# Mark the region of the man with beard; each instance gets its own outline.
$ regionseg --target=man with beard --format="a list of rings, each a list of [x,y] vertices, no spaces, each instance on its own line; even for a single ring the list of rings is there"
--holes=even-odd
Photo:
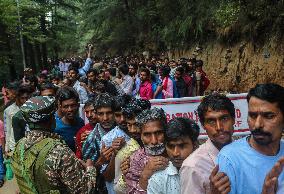
[[[88,99],[88,95],[86,89],[82,86],[80,84],[79,79],[78,81],[79,76],[79,72],[77,68],[73,66],[69,66],[68,71],[68,78],[71,80],[73,88],[76,90],[79,95],[79,99],[80,99],[79,103],[82,104],[84,104]]]
[[[75,152],[75,142],[74,138],[79,129],[83,127],[84,125],[84,121],[78,116],[79,106],[79,97],[77,92],[71,87],[65,87],[63,88],[62,88],[58,91],[57,96],[58,105],[60,108],[63,117],[61,118],[57,116],[56,117],[56,127],[54,131],[56,133],[60,135],[66,142],[66,143],[73,152]]]
[[[150,194],[180,194],[180,179],[179,170],[181,167],[184,160],[198,147],[198,143],[197,139],[199,135],[200,130],[198,125],[192,120],[185,118],[175,118],[169,122],[166,131],[166,148],[169,160],[170,160],[169,165],[165,170],[159,171],[152,175],[148,182],[147,193]]]
[[[130,166],[128,171],[125,176],[125,180],[127,185],[127,193],[141,193],[146,194],[147,187],[149,178],[152,176],[155,171],[165,169],[168,164],[168,160],[165,156],[164,135],[166,127],[166,118],[165,113],[162,109],[154,108],[150,110],[145,110],[140,114],[136,118],[138,125],[141,131],[141,139],[143,143],[143,147],[135,152],[130,158]]]
[[[148,109],[148,111],[151,107],[151,103],[147,100],[135,99],[130,103],[128,104],[123,108],[122,112],[125,118],[127,125],[127,130],[126,132],[131,138],[118,152],[115,158],[115,170],[114,187],[116,194],[122,194],[126,193],[126,184],[124,180],[123,173],[122,169],[123,169],[125,165],[127,170],[128,170],[129,158],[131,155],[143,145],[140,138],[141,134],[141,132],[137,125],[136,120],[137,115],[139,115],[142,111]]]
[[[85,103],[84,108],[85,114],[89,122],[88,124],[87,124],[78,131],[76,135],[76,141],[75,139],[76,147],[76,156],[80,159],[82,159],[82,147],[83,143],[86,139],[90,133],[94,128],[97,122],[97,119],[96,114],[94,108],[94,99],[90,99]]]
[[[109,162],[102,167],[101,171],[103,172],[106,182],[107,189],[109,194],[115,194],[113,182],[114,178],[115,170],[115,155],[121,148],[124,144],[130,140],[130,137],[126,134],[127,128],[127,126],[124,115],[122,113],[122,108],[127,104],[128,104],[131,99],[131,97],[126,95],[124,95],[120,96],[114,97],[114,118],[117,125],[117,126],[110,131],[102,137],[101,144],[101,148],[107,148],[112,147],[114,151],[114,155],[111,158]]]
[[[276,84],[258,84],[250,90],[247,96],[248,106],[248,123],[251,134],[223,148],[218,155],[218,161],[220,172],[224,172],[229,178],[231,186],[230,194],[240,194],[249,193],[260,194],[266,176],[273,166],[284,154],[284,143],[281,139],[284,126],[284,88]],[[284,178],[284,173],[282,172],[278,178],[278,182],[283,184]]]
[[[199,105],[197,110],[200,121],[203,127],[206,131],[208,136],[208,140],[203,144],[184,161],[181,168],[180,172],[181,178],[181,193],[184,194],[190,193],[191,194],[203,194],[214,193],[211,191],[209,178],[211,172],[215,166],[215,161],[220,150],[226,145],[232,142],[232,137],[235,120],[235,112],[234,105],[229,98],[223,95],[219,94],[211,94],[213,95],[206,96]],[[220,178],[226,176],[223,174],[219,174]],[[224,190],[229,188],[225,187]]]

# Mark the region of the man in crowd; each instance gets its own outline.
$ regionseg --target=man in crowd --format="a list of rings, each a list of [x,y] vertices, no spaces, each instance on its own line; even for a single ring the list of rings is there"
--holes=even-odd
[[[95,103],[94,99],[90,99],[85,103],[84,107],[85,115],[89,122],[89,123],[84,126],[77,132],[76,137],[76,156],[80,159],[82,159],[82,147],[83,143],[86,139],[90,133],[94,128],[97,123],[97,119],[96,114],[94,108],[94,103]]]
[[[180,66],[175,69],[175,73],[174,77],[176,82],[177,92],[178,90],[179,97],[184,97],[188,96],[188,88],[183,78],[184,72],[184,71],[183,67]]]
[[[284,126],[284,88],[276,84],[258,84],[250,90],[247,96],[248,106],[248,123],[251,134],[248,136],[236,141],[229,145],[224,147],[220,152],[218,156],[218,161],[220,172],[224,172],[229,178],[231,186],[230,194],[257,193],[261,193],[265,178],[274,165],[284,154],[284,145],[281,139]],[[278,178],[278,183],[282,183],[279,189],[283,189],[284,173],[281,173]]]
[[[148,182],[147,193],[150,194],[169,194],[180,193],[180,179],[179,170],[181,167],[184,160],[198,147],[198,143],[197,139],[199,135],[200,130],[198,125],[192,120],[185,118],[175,118],[169,122],[166,131],[165,140],[166,138],[166,148],[168,157],[170,161],[168,167],[164,170],[154,173],[151,177]]]
[[[212,171],[215,166],[215,162],[218,154],[221,149],[226,145],[232,142],[232,136],[234,127],[235,119],[235,112],[234,105],[229,98],[223,95],[219,94],[211,94],[213,95],[206,96],[199,105],[197,110],[200,121],[208,136],[208,140],[203,144],[193,153],[184,161],[180,171],[181,179],[181,193],[184,194],[190,193],[193,194],[204,194],[211,193],[210,182],[209,178]],[[228,187],[221,188],[225,190],[229,189],[229,185]],[[225,177],[222,173],[220,176]]]
[[[148,183],[148,179],[153,175],[155,171],[167,168],[168,163],[168,159],[166,157],[164,141],[164,135],[166,127],[166,117],[164,112],[162,109],[154,108],[150,110],[144,110],[137,118],[137,122],[139,127],[141,131],[141,139],[143,143],[143,147],[135,152],[130,158],[130,166],[125,178],[127,185],[127,193],[146,193]]]
[[[134,85],[133,86],[132,96],[134,97],[138,95],[139,93],[141,81],[139,77],[138,68],[138,67],[137,63],[133,62],[134,63],[130,63],[129,66],[129,75],[132,77]]]
[[[129,70],[128,65],[124,64],[122,65],[120,65],[118,69],[119,71],[120,76],[122,77],[122,81],[120,85],[120,86],[123,90],[125,94],[132,95],[133,85],[134,83],[132,78],[129,74]]]
[[[15,145],[14,130],[12,124],[12,119],[16,113],[20,110],[20,106],[21,106],[29,99],[32,94],[33,91],[31,87],[29,86],[19,86],[18,90],[17,88],[16,98],[15,102],[4,110],[4,128],[6,141],[5,146],[5,152],[8,153],[14,150]]]
[[[24,117],[28,124],[31,131],[17,143],[12,159],[12,165],[17,181],[21,193],[78,193],[87,194],[94,187],[95,183],[96,170],[93,166],[93,162],[89,160],[84,164],[76,158],[75,154],[69,149],[59,136],[52,133],[52,131],[55,125],[54,115],[55,109],[55,102],[54,97],[38,96],[32,98],[25,103],[21,108]]]
[[[141,113],[143,110],[150,109],[151,106],[149,101],[137,99],[134,99],[133,101],[125,106],[122,111],[125,118],[125,120],[127,124],[127,128],[126,132],[131,138],[117,153],[115,159],[115,170],[114,187],[116,194],[122,194],[126,193],[126,184],[123,177],[121,169],[121,165],[124,160],[127,160],[127,164],[128,164],[128,160],[131,155],[137,150],[139,149],[142,144],[141,139],[140,140],[141,133],[136,123],[136,119],[137,115]]]
[[[60,108],[62,114],[62,118],[58,117],[56,117],[56,125],[55,132],[60,135],[64,139],[71,150],[75,152],[75,142],[74,138],[76,134],[84,125],[84,121],[78,116],[79,106],[79,97],[77,92],[71,87],[64,87],[59,90],[57,94],[57,101]]]
[[[153,94],[152,85],[150,81],[150,70],[146,69],[147,68],[142,68],[140,71],[140,77],[141,83],[139,92],[140,98],[147,100],[149,100],[153,98]]]
[[[79,95],[79,99],[80,99],[79,103],[82,104],[84,104],[88,99],[88,95],[86,89],[82,86],[80,84],[79,79],[78,81],[79,76],[79,72],[77,68],[71,65],[72,66],[69,66],[68,72],[68,76],[72,83],[73,88],[76,90]]]
[[[111,158],[110,162],[102,167],[101,172],[102,170],[106,181],[106,184],[108,191],[109,194],[115,194],[113,182],[115,174],[115,154],[121,149],[124,144],[130,140],[130,137],[126,134],[127,128],[127,126],[124,115],[122,113],[122,108],[127,104],[128,104],[131,99],[131,97],[127,95],[124,95],[120,96],[114,97],[114,116],[117,126],[113,128],[113,129],[103,136],[101,142],[102,146],[106,147],[107,148],[112,147],[113,151],[114,149],[114,154]]]
[[[51,96],[55,97],[57,89],[57,87],[55,87],[52,83],[48,82],[46,83],[44,83],[39,86],[40,96]]]

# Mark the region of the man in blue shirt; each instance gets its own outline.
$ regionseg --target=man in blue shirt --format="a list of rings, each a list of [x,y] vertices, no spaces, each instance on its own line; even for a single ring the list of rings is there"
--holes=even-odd
[[[259,84],[250,90],[247,96],[248,106],[248,123],[251,135],[236,141],[224,147],[219,153],[217,161],[220,167],[220,171],[225,173],[229,178],[231,186],[230,194],[261,194],[265,178],[274,165],[284,154],[284,143],[281,139],[284,126],[284,88],[275,84]],[[278,178],[278,185],[282,186],[284,183],[284,173],[281,173]]]
[[[64,87],[59,90],[57,94],[57,98],[58,104],[63,115],[63,117],[61,118],[57,116],[56,119],[56,125],[55,132],[61,136],[65,141],[71,150],[75,152],[75,142],[74,138],[79,129],[83,127],[84,125],[84,121],[78,116],[79,104],[79,97],[77,92],[73,88],[69,87]]]

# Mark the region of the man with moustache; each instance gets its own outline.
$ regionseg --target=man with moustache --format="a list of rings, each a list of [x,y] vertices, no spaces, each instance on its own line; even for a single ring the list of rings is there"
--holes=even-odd
[[[130,158],[130,166],[128,171],[125,176],[125,180],[127,185],[127,193],[137,193],[146,194],[147,187],[149,178],[153,175],[155,171],[165,169],[168,164],[168,160],[166,157],[164,141],[164,135],[166,127],[166,117],[163,109],[154,108],[150,110],[145,110],[137,116],[136,120],[139,127],[141,131],[141,139],[143,143],[143,147],[135,152]]]
[[[273,167],[276,162],[284,155],[284,143],[281,139],[284,126],[284,89],[282,86],[275,84],[258,84],[250,90],[247,96],[248,106],[248,123],[251,134],[223,148],[218,155],[218,161],[220,172],[224,172],[229,178],[231,186],[230,194],[241,194],[248,193],[259,194],[262,192],[262,188],[266,176]],[[278,178],[278,183],[282,183],[283,187],[284,175],[283,171]],[[280,187],[279,189],[284,189]]]
[[[208,136],[208,140],[203,144],[184,161],[180,170],[181,182],[181,194],[212,194],[213,187],[211,188],[209,179],[211,172],[215,166],[215,161],[220,150],[226,145],[232,142],[232,137],[235,120],[235,110],[234,105],[229,98],[224,95],[218,94],[211,94],[213,95],[206,96],[199,105],[197,110],[200,121],[203,127],[206,131]],[[224,174],[219,174],[220,178],[216,182],[223,180],[226,184],[228,181]],[[220,189],[226,191],[229,189],[229,185],[226,185]]]
[[[181,167],[183,162],[198,146],[198,141],[197,139],[199,135],[199,126],[192,120],[185,118],[175,118],[170,121],[166,130],[166,148],[168,157],[170,161],[168,167],[164,170],[154,173],[151,177],[148,182],[147,193],[150,194],[180,194],[180,179],[179,170]]]

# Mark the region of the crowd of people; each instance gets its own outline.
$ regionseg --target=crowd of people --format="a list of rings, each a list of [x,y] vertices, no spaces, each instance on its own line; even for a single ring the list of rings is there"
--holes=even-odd
[[[23,194],[63,193],[132,194],[171,194],[176,193],[189,194],[284,194],[284,174],[282,170],[284,163],[284,144],[281,139],[284,126],[284,88],[276,84],[259,84],[249,90],[247,97],[248,107],[248,124],[251,134],[233,142],[233,135],[235,120],[235,107],[229,98],[222,94],[216,93],[205,96],[196,110],[202,126],[209,136],[205,143],[201,144],[198,139],[200,128],[193,120],[180,117],[167,121],[164,109],[151,107],[150,99],[160,99],[203,95],[210,82],[202,68],[203,61],[194,59],[181,59],[177,61],[155,58],[144,60],[134,57],[119,57],[102,61],[91,60],[92,47],[88,46],[87,60],[80,64],[79,60],[62,61],[51,70],[42,72],[36,78],[31,69],[26,69],[23,79],[8,84],[4,89],[7,99],[4,111],[4,122],[0,124],[0,187],[4,184],[5,169],[3,163],[3,156],[6,161],[11,161],[12,168],[19,187],[19,192]],[[80,104],[84,105],[83,109],[88,120],[81,118],[79,112]]]

